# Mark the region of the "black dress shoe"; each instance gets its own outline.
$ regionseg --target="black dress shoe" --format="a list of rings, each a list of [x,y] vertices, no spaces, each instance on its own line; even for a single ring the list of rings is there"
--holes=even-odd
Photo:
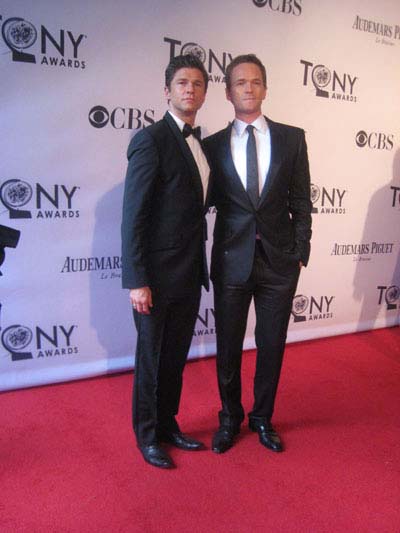
[[[219,454],[223,453],[232,447],[233,445],[234,436],[238,434],[240,430],[238,429],[233,429],[229,427],[225,426],[220,426],[214,435],[212,441],[212,451]]]
[[[174,463],[167,453],[158,445],[150,445],[148,446],[143,446],[139,447],[145,461],[153,466],[166,469],[170,469],[175,467]]]
[[[260,442],[262,445],[275,452],[283,452],[283,446],[281,440],[279,436],[274,429],[270,423],[262,424],[257,424],[251,421],[249,423],[249,428],[254,432],[258,432]]]
[[[187,436],[182,433],[178,431],[179,432],[164,432],[159,435],[159,441],[164,442],[171,444],[176,447],[188,451],[196,451],[201,450],[206,448],[203,443]]]

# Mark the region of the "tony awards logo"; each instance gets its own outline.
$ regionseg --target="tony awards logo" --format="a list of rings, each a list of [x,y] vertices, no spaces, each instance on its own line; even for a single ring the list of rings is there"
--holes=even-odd
[[[326,189],[325,187],[320,187],[313,183],[310,186],[311,200],[313,205],[312,209],[312,213],[317,214],[317,213],[326,214],[345,214],[346,210],[343,204],[343,199],[347,191],[339,188]]]
[[[386,304],[386,310],[395,310],[399,306],[398,302],[400,298],[400,287],[395,285],[389,286],[378,286],[377,289],[379,292],[378,305]]]
[[[0,15],[2,39],[11,52],[11,59],[15,62],[45,65],[52,67],[64,67],[78,69],[86,69],[86,61],[81,59],[81,45],[87,37],[85,34],[78,34],[66,29],[50,30],[42,24],[36,26],[30,22],[21,17],[10,17],[5,19]],[[30,48],[30,54],[26,51]]]
[[[39,183],[32,185],[21,179],[13,179],[7,180],[0,185],[0,201],[8,210],[10,219],[32,219],[32,212],[35,218],[49,219],[66,218],[79,218],[79,209],[74,209],[75,201],[74,195],[81,187],[59,184],[50,185],[46,188]],[[22,208],[32,200],[29,210]]]
[[[354,92],[354,85],[358,78],[347,73],[340,74],[335,69],[331,69],[323,64],[315,64],[302,58],[299,63],[304,66],[303,79],[303,86],[308,86],[310,80],[315,89],[315,96],[320,97],[352,102],[356,102],[357,98]]]
[[[1,341],[3,346],[10,356],[12,361],[16,361],[59,356],[78,354],[79,350],[77,346],[73,344],[72,334],[76,331],[78,325],[72,325],[68,326],[58,325],[49,326],[47,330],[37,326],[32,329],[26,326],[19,324],[15,324],[6,328],[1,335]]]
[[[294,323],[309,321],[314,321],[326,319],[330,319],[333,317],[332,304],[335,297],[326,295],[320,296],[314,296],[312,295],[308,296],[301,294],[295,296],[293,299],[291,313],[293,316]]]
[[[205,48],[199,44],[192,41],[184,43],[180,40],[168,37],[164,37],[164,42],[169,45],[169,55],[171,60],[178,55],[185,55],[189,54],[194,55],[202,61],[209,75],[209,82],[222,83],[225,81],[225,73],[227,65],[232,61],[233,57],[231,53],[225,51],[223,52],[216,52],[210,48]]]

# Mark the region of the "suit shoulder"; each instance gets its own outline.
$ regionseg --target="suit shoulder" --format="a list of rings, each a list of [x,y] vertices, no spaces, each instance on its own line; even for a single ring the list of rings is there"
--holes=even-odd
[[[269,123],[279,131],[287,135],[291,135],[298,136],[304,135],[304,129],[301,128],[296,126],[286,124],[273,121],[269,120]]]
[[[222,139],[226,136],[227,132],[227,128],[223,128],[225,129],[220,130],[213,134],[205,138],[203,142],[204,142],[205,146],[208,147],[218,146]]]
[[[227,132],[227,129],[229,128],[224,128],[210,135],[203,140],[207,142],[212,142],[224,136]]]
[[[131,140],[128,147],[127,152],[128,160],[132,154],[134,150],[148,146],[157,142],[167,131],[167,126],[164,120],[160,120],[141,130],[137,132]]]
[[[148,126],[137,132],[133,138],[132,138],[131,142],[136,139],[139,141],[145,138],[151,137],[155,138],[167,131],[168,127],[164,119],[162,119]]]

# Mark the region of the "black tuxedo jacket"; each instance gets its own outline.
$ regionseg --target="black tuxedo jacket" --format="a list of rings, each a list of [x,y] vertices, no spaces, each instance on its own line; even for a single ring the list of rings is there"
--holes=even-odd
[[[158,289],[171,296],[180,296],[201,283],[208,289],[209,284],[205,250],[207,201],[204,205],[202,184],[199,171],[189,147],[173,118],[167,112],[162,120],[140,131],[130,142],[127,155],[129,160],[125,184],[122,223],[122,286],[130,289],[148,286],[153,289]]]
[[[214,173],[213,190],[213,202],[217,208],[211,266],[211,280],[231,284],[242,284],[250,277],[253,264],[256,232],[260,237],[265,251],[273,269],[280,272],[288,272],[301,262],[306,266],[310,251],[311,225],[310,177],[304,130],[267,120],[271,136],[271,162],[267,177],[257,207],[254,207],[236,171],[232,157],[230,144],[232,124],[204,140]]]

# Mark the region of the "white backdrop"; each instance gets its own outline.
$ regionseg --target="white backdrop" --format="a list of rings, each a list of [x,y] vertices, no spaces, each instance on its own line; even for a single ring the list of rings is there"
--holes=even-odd
[[[0,7],[1,125],[0,187],[0,224],[22,231],[17,249],[7,248],[0,281],[0,389],[4,390],[72,379],[133,368],[135,335],[127,293],[120,288],[120,223],[126,147],[135,131],[162,117],[167,107],[163,95],[164,69],[171,56],[195,50],[203,59],[211,77],[207,100],[198,117],[205,136],[225,126],[232,117],[232,107],[224,98],[223,70],[234,55],[255,52],[267,67],[269,89],[263,111],[272,119],[305,128],[308,143],[314,205],[312,251],[309,267],[303,271],[294,303],[288,338],[289,342],[399,324],[400,300],[400,130],[400,6],[397,0],[349,0],[345,3],[316,0],[204,0],[195,4],[182,0],[49,1],[3,0]],[[212,293],[204,294],[193,340],[191,358],[216,353]],[[250,314],[245,347],[254,347],[254,314]]]

